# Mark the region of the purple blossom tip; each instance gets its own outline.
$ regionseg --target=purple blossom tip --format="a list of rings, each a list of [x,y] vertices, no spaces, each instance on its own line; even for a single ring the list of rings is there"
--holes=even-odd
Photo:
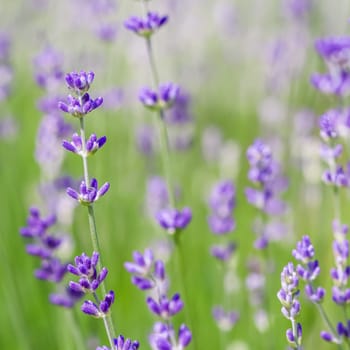
[[[126,20],[124,23],[125,28],[132,31],[137,34],[143,37],[148,38],[150,37],[160,28],[168,21],[168,16],[161,16],[154,12],[148,12],[146,18],[144,18],[133,16]]]
[[[77,95],[81,95],[87,91],[88,91],[94,79],[94,73],[92,72],[87,72],[81,71],[80,73],[74,72],[68,73],[65,78],[68,88],[74,91]]]
[[[109,190],[110,186],[108,182],[103,185],[99,190],[98,188],[98,184],[97,179],[93,178],[90,183],[89,187],[86,186],[85,181],[82,181],[80,185],[80,191],[79,193],[75,190],[71,188],[67,188],[67,194],[74,199],[80,202],[81,204],[86,205],[90,205],[94,202],[95,202],[101,197]]]
[[[139,93],[139,97],[140,101],[144,104],[144,106],[152,110],[157,111],[168,109],[173,105],[180,92],[180,89],[178,85],[171,83],[165,83],[159,85],[158,91],[155,91],[147,87],[141,89]]]
[[[156,218],[161,227],[167,230],[169,234],[174,234],[179,231],[187,227],[190,222],[192,218],[192,213],[190,208],[186,207],[181,210],[166,208],[161,210],[157,213]]]

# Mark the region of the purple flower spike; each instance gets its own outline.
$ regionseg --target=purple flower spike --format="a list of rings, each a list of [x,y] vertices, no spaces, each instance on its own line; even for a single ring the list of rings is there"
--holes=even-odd
[[[176,209],[166,208],[161,210],[157,213],[156,218],[158,222],[163,228],[167,230],[169,234],[174,234],[178,231],[183,229],[187,227],[190,222],[192,218],[192,214],[189,208],[185,207],[180,211]]]
[[[144,104],[144,106],[152,110],[156,111],[160,111],[171,108],[179,94],[180,90],[178,85],[171,83],[167,83],[159,85],[158,91],[155,91],[147,87],[143,88],[139,93],[139,97],[140,101]]]
[[[94,73],[92,72],[87,72],[81,71],[80,73],[72,72],[67,74],[65,79],[67,84],[68,88],[74,91],[76,95],[80,96],[81,95],[88,91],[94,79]]]
[[[98,184],[97,179],[93,178],[90,183],[89,187],[86,186],[85,181],[82,181],[80,187],[80,193],[70,187],[67,188],[67,194],[74,199],[78,201],[83,205],[90,205],[94,202],[95,202],[101,197],[109,190],[110,185],[107,181],[99,190],[98,188]]]
[[[168,16],[161,16],[155,12],[148,12],[145,19],[139,17],[133,16],[124,22],[124,26],[135,33],[146,38],[150,37],[160,28],[168,21]]]
[[[83,152],[82,141],[80,136],[76,133],[75,132],[72,136],[72,141],[70,142],[66,140],[62,141],[62,146],[68,151],[75,153],[83,157],[84,157],[95,154],[106,142],[107,139],[106,136],[102,136],[101,138],[97,139],[97,135],[93,134],[87,139],[86,144],[86,152]]]

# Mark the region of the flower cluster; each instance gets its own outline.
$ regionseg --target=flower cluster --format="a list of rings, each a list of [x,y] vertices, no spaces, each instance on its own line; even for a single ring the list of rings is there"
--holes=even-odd
[[[299,316],[301,307],[298,299],[300,292],[298,288],[299,280],[293,264],[289,262],[283,269],[281,276],[281,288],[278,293],[277,296],[282,305],[281,311],[284,316],[292,322],[292,328],[287,330],[286,335],[288,341],[291,346],[295,349],[299,349],[301,344],[302,336],[302,327],[300,323],[296,323],[296,318]]]
[[[320,74],[319,73],[312,75],[311,82],[316,89],[326,94],[331,94],[339,96],[345,96],[349,94],[350,90],[350,37],[329,37],[318,39],[315,44],[316,50],[328,66],[329,71],[328,73]]]
[[[72,91],[75,96],[69,94],[67,102],[59,101],[58,106],[63,112],[68,113],[75,117],[79,118],[83,118],[89,113],[101,106],[103,102],[103,98],[101,97],[94,99],[91,98],[87,91],[88,91],[94,79],[94,73],[81,71],[80,73],[74,72],[66,74],[66,81],[68,88]]]
[[[87,139],[85,143],[85,147],[83,147],[82,142],[81,136],[80,136],[76,133],[75,132],[72,136],[72,141],[70,142],[66,140],[63,140],[62,145],[66,150],[77,154],[83,157],[87,157],[87,156],[95,154],[106,142],[107,139],[105,135],[99,138],[94,134],[93,134]]]
[[[168,109],[173,106],[179,94],[180,90],[179,86],[170,82],[168,83],[159,84],[158,91],[156,91],[148,87],[142,88],[139,93],[139,99],[144,106],[151,110],[156,111],[162,111]]]
[[[167,23],[168,19],[167,15],[162,16],[155,12],[148,12],[146,18],[136,17],[138,16],[133,16],[124,22],[124,26],[128,29],[141,36],[147,38],[151,37],[157,30]]]
[[[292,253],[295,259],[301,263],[297,266],[296,270],[299,277],[306,282],[305,293],[308,299],[314,303],[322,303],[325,293],[324,288],[320,287],[315,287],[314,284],[315,279],[319,276],[320,270],[318,260],[314,260],[314,248],[309,237],[310,236],[304,236],[297,244]]]
[[[148,296],[146,300],[148,306],[151,312],[158,316],[162,322],[157,322],[150,337],[150,343],[153,349],[158,350],[167,350],[184,349],[190,343],[192,336],[188,328],[183,323],[180,327],[176,338],[171,320],[173,316],[179,313],[183,309],[184,304],[179,294],[175,293],[172,297],[168,298],[168,279],[166,275],[164,264],[161,260],[155,260],[153,253],[150,249],[145,249],[144,255],[136,250],[133,254],[134,261],[125,263],[124,265],[127,271],[132,274],[132,283],[137,286],[140,290],[149,290],[154,292],[154,296]]]
[[[71,197],[79,202],[83,205],[90,205],[95,202],[101,197],[106,194],[110,187],[110,184],[107,182],[104,184],[99,188],[98,187],[98,183],[96,179],[92,178],[88,187],[84,181],[81,182],[79,192],[70,187],[67,188],[67,194]]]
[[[84,253],[82,255],[75,258],[75,265],[69,264],[67,267],[67,271],[80,278],[78,282],[72,281],[69,282],[69,288],[73,291],[84,295],[89,294],[93,294],[95,300],[98,300],[96,293],[97,288],[99,287],[106,277],[109,271],[104,267],[98,273],[97,268],[99,257],[99,253],[93,252],[91,258]],[[99,305],[89,300],[85,300],[81,308],[84,313],[97,318],[101,318],[105,317],[114,301],[114,291],[109,291],[105,296],[103,300],[99,301]]]
[[[339,138],[348,136],[349,128],[349,110],[340,110],[332,109],[321,115],[319,121],[320,135],[324,143],[321,145],[321,157],[329,168],[324,171],[322,178],[325,184],[335,187],[333,188],[342,187],[348,187],[350,183],[349,180],[349,171],[347,166],[345,167],[338,162],[343,152],[343,146]]]
[[[161,227],[165,229],[169,234],[173,235],[185,229],[190,222],[192,218],[192,213],[190,208],[186,207],[181,210],[170,208],[166,208],[162,209],[156,214],[156,218]]]

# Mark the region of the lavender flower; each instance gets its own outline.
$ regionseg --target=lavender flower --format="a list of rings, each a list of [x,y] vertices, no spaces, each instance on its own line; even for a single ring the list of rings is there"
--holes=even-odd
[[[350,77],[349,73],[350,65],[350,37],[331,37],[327,38],[322,38],[317,40],[315,44],[316,50],[325,61],[327,64],[329,69],[329,73],[323,74],[314,74],[311,78],[312,84],[323,93],[334,94],[340,96],[347,95],[350,91]]]
[[[148,297],[147,299],[147,303],[150,310],[151,311],[162,318],[162,319],[167,320],[182,310],[184,305],[182,300],[181,299],[179,294],[174,294],[174,296],[170,299],[169,299],[164,295],[162,295],[159,301],[155,301],[152,297]]]
[[[66,140],[63,140],[62,145],[65,149],[69,151],[77,154],[83,157],[84,157],[95,154],[106,142],[107,139],[106,136],[102,136],[101,138],[97,139],[97,135],[93,134],[86,140],[85,152],[84,153],[82,142],[81,136],[80,136],[76,133],[75,132],[72,136],[72,141],[70,142]]]
[[[237,312],[233,311],[225,311],[223,307],[219,306],[215,306],[212,310],[212,313],[217,325],[219,329],[225,332],[228,332],[233,329],[239,318],[239,314]]]
[[[309,237],[310,236],[304,236],[301,241],[297,243],[296,249],[294,249],[292,253],[295,259],[302,263],[297,265],[296,271],[300,278],[306,282],[305,291],[307,298],[312,302],[318,304],[322,302],[324,298],[325,292],[324,288],[314,286],[314,282],[320,273],[320,269],[318,261],[314,259],[314,248]]]
[[[114,347],[111,349],[105,346],[95,348],[97,349],[95,350],[137,350],[139,347],[139,342],[137,341],[132,341],[129,339],[128,338],[126,339],[121,335],[119,335],[117,339],[116,337],[113,341],[114,341]]]
[[[141,89],[139,93],[139,97],[140,101],[144,104],[144,106],[152,110],[156,111],[160,111],[171,108],[174,103],[179,93],[179,87],[175,84],[171,83],[159,84],[158,92],[146,87]]]
[[[327,342],[330,342],[336,344],[341,344],[344,340],[348,342],[350,338],[350,321],[346,321],[348,322],[345,324],[341,322],[338,323],[336,329],[338,337],[329,332],[323,330],[320,334],[321,338]]]
[[[68,101],[66,102],[60,101],[58,106],[63,112],[71,114],[73,117],[82,118],[94,110],[101,106],[103,100],[102,96],[95,99],[91,99],[89,93],[84,93],[81,97],[77,98],[71,95],[68,95]]]
[[[146,19],[135,16],[130,17],[129,19],[124,22],[124,26],[128,29],[141,36],[147,38],[149,38],[158,30],[165,24],[166,24],[168,20],[168,16],[162,16],[154,12],[148,12]]]
[[[101,197],[109,190],[110,184],[107,182],[98,189],[98,184],[97,179],[93,178],[90,183],[90,187],[86,185],[85,181],[82,181],[81,183],[79,192],[70,187],[67,188],[67,194],[74,199],[78,201],[83,205],[90,205],[96,201]]]
[[[80,73],[74,72],[68,73],[65,78],[68,88],[72,90],[76,95],[80,96],[82,95],[89,90],[90,86],[92,83],[94,79],[94,73],[92,72],[87,72],[81,71]]]
[[[104,266],[98,274],[96,269],[98,262],[99,258],[99,254],[97,252],[93,252],[92,257],[88,257],[84,252],[82,255],[75,258],[75,265],[69,264],[67,267],[67,271],[79,277],[79,283],[71,281],[69,284],[70,289],[77,292],[89,293],[93,293],[99,286],[106,277],[108,273],[108,271]]]
[[[281,283],[282,287],[277,294],[277,296],[280,301],[282,305],[281,311],[284,316],[291,321],[292,325],[292,329],[288,329],[286,335],[287,339],[291,346],[296,349],[300,349],[301,344],[302,332],[302,328],[300,323],[296,323],[296,319],[300,312],[300,304],[298,298],[300,292],[298,288],[299,282],[296,272],[292,263],[288,263],[283,269],[281,276]]]
[[[315,49],[323,59],[329,63],[337,66],[341,68],[349,68],[350,58],[349,54],[350,52],[350,37],[327,37],[325,38],[317,39],[315,43]]]
[[[153,253],[150,249],[146,249],[144,254],[137,251],[134,252],[133,255],[134,262],[127,262],[123,265],[127,271],[132,274],[132,283],[137,286],[141,290],[146,290],[155,288],[157,286],[160,291],[165,294],[167,290],[167,280],[165,274],[165,270],[164,263],[160,260],[155,261],[154,258]]]
[[[109,291],[106,295],[104,299],[97,305],[93,302],[89,300],[85,300],[82,305],[81,308],[82,312],[83,312],[88,315],[92,316],[96,318],[104,318],[109,311],[112,304],[113,304],[115,296],[113,291]]]
[[[160,226],[164,228],[168,233],[172,235],[182,230],[187,227],[190,222],[192,218],[192,213],[190,208],[186,207],[181,210],[169,208],[162,209],[157,213],[156,218]]]

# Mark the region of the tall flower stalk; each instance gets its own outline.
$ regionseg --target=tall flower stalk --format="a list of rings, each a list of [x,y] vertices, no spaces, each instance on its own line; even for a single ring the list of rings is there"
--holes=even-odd
[[[152,88],[148,87],[142,88],[139,93],[139,99],[144,106],[157,115],[156,121],[159,132],[160,148],[168,195],[169,207],[162,209],[156,214],[156,218],[161,227],[165,229],[173,237],[177,250],[177,261],[179,280],[182,284],[185,273],[183,258],[180,241],[181,232],[187,227],[192,218],[192,213],[190,209],[186,207],[181,210],[177,209],[177,205],[174,191],[173,174],[171,167],[170,150],[170,146],[165,116],[166,111],[173,106],[180,94],[180,90],[179,86],[171,82],[165,83],[160,83],[159,76],[153,50],[152,35],[168,22],[168,15],[160,15],[157,13],[149,10],[147,0],[142,1],[144,9],[144,17],[131,16],[124,24],[126,28],[141,37],[145,39],[146,49],[147,54],[152,77]],[[188,299],[186,296],[186,288],[182,287],[182,291],[187,302]]]
[[[78,154],[82,159],[83,165],[84,179],[81,183],[79,192],[70,187],[67,188],[67,194],[84,206],[87,205],[91,239],[94,252],[90,258],[84,254],[75,258],[75,266],[69,265],[69,272],[80,277],[79,283],[73,282],[69,284],[70,289],[93,294],[94,302],[88,300],[83,303],[82,310],[86,314],[103,319],[104,324],[111,348],[115,349],[115,332],[110,310],[111,305],[114,300],[114,292],[110,290],[107,294],[104,280],[108,271],[102,265],[100,254],[101,253],[94,211],[94,203],[108,191],[110,183],[106,183],[99,188],[97,180],[93,177],[90,181],[87,158],[101,148],[107,140],[105,136],[98,139],[94,133],[86,139],[84,118],[89,113],[100,106],[103,101],[102,96],[93,100],[87,92],[94,79],[94,72],[84,72],[76,73],[74,72],[66,75],[66,82],[68,87],[74,94],[68,96],[68,102],[59,102],[59,108],[65,112],[79,119],[80,125],[80,137],[77,133],[73,134],[71,142],[64,140],[62,145],[66,150]],[[99,286],[104,297],[101,301],[96,292],[96,291]]]

